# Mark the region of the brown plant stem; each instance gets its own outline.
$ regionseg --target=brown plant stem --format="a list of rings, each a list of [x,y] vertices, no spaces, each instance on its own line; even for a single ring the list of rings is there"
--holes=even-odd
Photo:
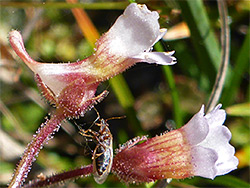
[[[40,128],[36,131],[37,134],[33,136],[33,138],[31,142],[30,142],[25,150],[21,160],[18,165],[12,177],[11,181],[9,185],[9,188],[13,188],[20,187],[26,178],[31,168],[32,164],[35,160],[35,159],[38,155],[40,150],[47,141],[52,137],[53,133],[59,130],[61,121],[65,118],[61,112],[62,111],[57,110],[52,116],[51,114],[51,118],[46,120],[46,122],[42,124]]]
[[[43,177],[43,176],[38,179],[30,181],[29,183],[24,185],[25,188],[40,187],[42,187],[52,185],[58,183],[60,183],[64,181],[69,180],[73,178],[74,179],[79,178],[77,177],[87,176],[91,174],[93,170],[93,167],[91,163],[90,165],[89,165],[79,168],[65,172],[63,172],[59,174],[53,175],[49,177]]]

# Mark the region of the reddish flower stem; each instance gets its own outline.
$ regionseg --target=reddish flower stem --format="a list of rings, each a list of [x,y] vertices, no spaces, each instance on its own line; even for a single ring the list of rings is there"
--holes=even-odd
[[[48,186],[54,184],[62,182],[66,180],[73,179],[75,179],[82,176],[87,176],[92,173],[93,169],[93,168],[92,164],[86,166],[72,170],[58,174],[48,177],[46,177],[31,181],[29,184],[24,185],[25,188],[40,187]]]
[[[61,121],[65,118],[61,112],[61,111],[57,110],[54,115],[51,116],[51,118],[41,125],[41,127],[36,131],[37,135],[34,135],[32,141],[30,142],[25,150],[21,160],[18,165],[12,177],[11,181],[8,188],[12,188],[21,187],[21,186],[26,178],[31,168],[33,162],[34,162],[45,142],[47,142],[51,137],[54,132],[59,130]]]

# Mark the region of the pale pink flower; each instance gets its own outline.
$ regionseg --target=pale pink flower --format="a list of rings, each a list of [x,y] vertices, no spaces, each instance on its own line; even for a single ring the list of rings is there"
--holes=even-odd
[[[157,180],[170,178],[181,179],[194,176],[198,176],[213,179],[217,176],[226,174],[237,168],[238,160],[234,155],[235,151],[234,147],[229,144],[229,140],[231,139],[231,134],[228,128],[223,125],[226,115],[224,110],[220,109],[221,105],[218,105],[214,110],[204,116],[204,105],[201,109],[188,123],[181,128],[150,139],[145,138],[136,140],[133,142],[130,141],[118,150],[113,162],[113,172],[122,180],[128,183],[148,182]],[[136,145],[140,140],[146,140],[144,143]]]
[[[51,103],[57,105],[63,102],[66,109],[70,108],[67,113],[74,113],[76,115],[81,112],[79,103],[82,104],[89,99],[93,98],[97,87],[100,81],[106,80],[122,72],[138,62],[142,62],[155,63],[165,65],[171,65],[176,63],[176,59],[172,56],[174,52],[163,53],[161,52],[151,52],[152,46],[163,37],[166,32],[166,29],[160,29],[158,21],[159,16],[157,12],[152,12],[147,9],[146,5],[138,5],[135,3],[131,3],[125,10],[123,14],[116,21],[109,31],[106,33],[97,41],[95,53],[89,57],[81,61],[73,63],[63,63],[59,64],[51,63],[41,63],[34,60],[26,53],[21,34],[17,31],[12,31],[9,36],[10,42],[13,48],[19,56],[37,76],[38,82],[45,96]],[[67,98],[72,95],[76,102],[72,101],[72,97],[69,99]],[[58,102],[56,98],[60,100]]]

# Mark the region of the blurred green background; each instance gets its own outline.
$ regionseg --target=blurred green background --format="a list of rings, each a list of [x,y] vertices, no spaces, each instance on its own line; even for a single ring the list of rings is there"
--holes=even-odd
[[[179,127],[187,122],[200,108],[202,104],[206,104],[211,93],[220,62],[220,25],[217,2],[194,0],[190,1],[166,0],[156,1],[135,1],[147,5],[149,9],[158,11],[160,15],[159,21],[162,28],[168,28],[170,32],[155,46],[155,50],[174,51],[178,64],[167,68],[153,64],[140,63],[123,73],[127,86],[123,84],[124,88],[111,82],[103,82],[98,89],[98,93],[106,89],[111,92],[106,99],[96,106],[102,118],[126,115],[127,119],[113,120],[109,122],[114,139],[114,148],[132,138],[136,136],[147,135],[151,137],[161,133],[170,127]],[[31,57],[40,62],[73,62],[85,58],[93,52],[93,48],[84,37],[71,11],[72,6],[64,1],[1,1],[0,45],[1,49],[0,71],[1,95],[0,107],[1,111],[0,150],[0,186],[4,187],[10,179],[16,164],[19,160],[24,149],[31,139],[34,133],[53,109],[43,100],[38,91],[31,71],[16,55],[11,48],[8,41],[8,32],[14,29],[21,31],[25,41],[26,48]],[[218,177],[213,181],[197,177],[191,179],[172,181],[168,187],[249,187],[250,143],[250,128],[249,118],[250,114],[249,91],[249,18],[250,2],[246,0],[227,0],[231,35],[231,46],[230,63],[226,80],[220,101],[228,114],[225,124],[232,132],[231,144],[236,147],[236,155],[240,161],[238,169],[225,176]],[[63,124],[59,131],[40,153],[27,179],[32,179],[41,173],[49,175],[92,163],[88,143],[79,135],[75,122],[71,121]],[[106,32],[129,3],[128,1],[100,1],[81,1],[74,6],[85,9],[93,23],[101,34]],[[62,185],[66,187],[126,187],[125,183],[121,183],[114,175],[110,175],[106,182],[101,185],[96,184],[91,176],[86,178],[80,178],[75,181],[69,181]],[[87,128],[96,118],[96,114],[93,109],[82,118],[76,121]],[[153,187],[157,185],[129,185],[129,187]],[[118,83],[125,81],[121,77]]]

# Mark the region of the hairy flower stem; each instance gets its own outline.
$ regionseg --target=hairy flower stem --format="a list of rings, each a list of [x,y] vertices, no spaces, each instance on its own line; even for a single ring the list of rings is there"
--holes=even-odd
[[[46,122],[42,124],[40,128],[36,131],[37,135],[34,135],[32,141],[30,142],[25,150],[21,160],[18,165],[16,169],[9,185],[9,188],[12,188],[21,187],[21,186],[28,174],[31,168],[33,162],[35,161],[35,157],[37,157],[39,153],[45,142],[47,142],[51,137],[54,132],[59,130],[61,121],[65,118],[62,112],[63,111],[57,110],[51,117],[50,119],[46,120]]]
[[[79,178],[77,177],[87,176],[92,173],[93,169],[93,168],[92,164],[86,166],[72,170],[58,174],[48,177],[41,177],[38,179],[31,181],[27,184],[24,185],[24,188],[41,187],[43,187],[60,183],[67,180],[74,179]]]

